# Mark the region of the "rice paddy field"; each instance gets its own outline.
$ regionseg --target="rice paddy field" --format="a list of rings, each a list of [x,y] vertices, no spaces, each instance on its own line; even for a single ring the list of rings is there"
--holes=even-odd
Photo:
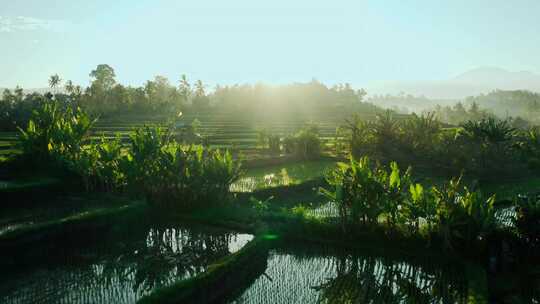
[[[236,192],[252,192],[256,190],[264,189],[281,186],[288,186],[295,185],[322,178],[325,174],[335,166],[336,162],[331,160],[318,160],[314,161],[299,161],[287,163],[280,165],[275,165],[262,167],[248,168],[239,180],[231,185],[231,191]]]
[[[256,122],[212,115],[199,115],[183,117],[186,124],[196,118],[201,122],[200,131],[211,147],[231,149],[249,161],[240,178],[229,186],[231,201],[191,213],[182,209],[174,214],[159,214],[147,197],[128,196],[123,193],[83,193],[69,188],[68,182],[39,177],[14,180],[0,180],[0,194],[9,199],[0,215],[0,251],[5,255],[0,265],[5,267],[0,275],[0,303],[236,303],[492,303],[493,294],[505,288],[495,287],[485,262],[430,252],[427,244],[408,252],[395,244],[383,244],[392,240],[392,231],[381,235],[381,244],[372,244],[335,234],[341,227],[339,207],[337,203],[320,195],[317,188],[326,184],[322,179],[341,158],[325,155],[314,160],[290,159],[283,155],[262,155],[257,146],[258,130],[265,129],[284,136],[301,129],[303,122]],[[163,119],[133,118],[129,120],[102,120],[92,129],[91,139],[120,137],[125,141],[133,129],[149,124],[163,124]],[[494,189],[508,197],[539,187],[537,179],[505,185],[493,185]],[[17,133],[1,133],[0,138],[0,158],[16,154]],[[506,206],[496,211],[497,226],[512,229],[517,215],[515,208]],[[318,122],[322,138],[329,145],[341,120],[330,118]],[[523,298],[530,303],[538,303],[540,286],[533,286]],[[497,298],[508,299],[507,294],[518,294],[522,291],[512,290]],[[522,279],[538,284],[538,277]],[[140,212],[130,216],[124,209]],[[388,218],[376,218],[381,223]],[[56,191],[41,192],[42,188]],[[358,235],[371,233],[361,230]],[[219,294],[217,300],[210,295]]]
[[[201,124],[198,131],[211,147],[215,148],[232,150],[243,153],[246,158],[256,152],[258,131],[264,129],[276,134],[283,136],[296,132],[309,121],[290,120],[274,121],[255,121],[251,119],[239,119],[230,115],[208,114],[196,114],[183,116],[180,122],[189,124],[195,119],[199,120]],[[118,135],[125,141],[134,129],[148,125],[164,125],[168,119],[162,117],[132,117],[125,119],[100,119],[92,129],[91,139],[98,139],[102,137],[113,139]],[[329,145],[331,140],[335,139],[335,132],[337,127],[343,124],[343,115],[334,116],[330,115],[323,119],[317,118],[317,123],[322,141]],[[16,146],[18,136],[18,132],[0,132],[0,157],[6,157],[13,154],[19,153]],[[366,114],[365,119],[375,118],[374,116]]]
[[[309,248],[286,248],[270,251],[268,266],[264,274],[259,277],[236,298],[228,303],[393,303],[486,303],[485,290],[477,290],[475,284],[471,282],[476,276],[474,272],[482,273],[482,268],[469,268],[465,265],[442,265],[426,259],[420,263],[414,263],[367,255],[364,251],[338,251],[323,247]]]
[[[85,235],[80,235],[81,240],[70,246],[66,245],[48,254],[46,260],[32,261],[31,267],[23,270],[18,269],[11,272],[4,271],[0,277],[0,303],[133,303],[155,290],[181,280],[195,276],[205,271],[208,265],[215,261],[239,250],[254,237],[250,235],[191,225],[187,226],[174,223],[169,224],[161,222],[143,223],[139,222],[135,225],[114,230],[92,239]]]

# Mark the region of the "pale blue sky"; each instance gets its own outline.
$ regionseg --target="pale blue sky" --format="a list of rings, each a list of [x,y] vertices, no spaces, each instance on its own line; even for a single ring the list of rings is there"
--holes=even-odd
[[[56,73],[79,84],[88,85],[90,72],[97,64],[107,63],[116,70],[119,82],[137,86],[156,75],[165,75],[175,82],[183,72],[193,79],[201,79],[211,84],[227,84],[263,81],[273,83],[309,80],[314,77],[326,83],[349,82],[358,87],[374,81],[406,81],[447,79],[474,67],[495,66],[514,71],[525,70],[540,72],[540,1],[500,1],[496,0],[482,1],[354,1],[274,0],[270,1],[210,0],[183,1],[151,0],[98,0],[86,1],[64,0],[0,0],[0,87],[46,87],[48,75]]]

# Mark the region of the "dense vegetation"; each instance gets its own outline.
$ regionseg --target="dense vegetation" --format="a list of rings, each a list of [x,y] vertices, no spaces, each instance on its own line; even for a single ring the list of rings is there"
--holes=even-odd
[[[468,97],[464,102],[468,104],[476,104],[481,108],[486,110],[501,118],[510,117],[521,117],[536,124],[540,123],[540,94],[533,92],[522,90],[507,91],[501,90],[497,90],[483,95]]]
[[[92,81],[86,89],[67,80],[62,88],[62,79],[57,75],[53,75],[49,80],[51,92],[44,95],[37,93],[25,94],[22,88],[18,87],[13,91],[5,89],[0,100],[0,130],[13,130],[26,124],[33,110],[38,108],[44,99],[53,98],[66,106],[82,108],[92,116],[113,117],[120,115],[163,115],[174,117],[179,111],[198,112],[210,112],[268,120],[306,118],[334,113],[341,115],[355,111],[367,113],[376,113],[381,109],[364,101],[366,92],[362,90],[354,90],[349,84],[339,85],[330,88],[315,80],[308,83],[298,83],[280,86],[270,86],[261,84],[249,85],[218,86],[212,91],[200,80],[190,83],[185,75],[181,76],[176,86],[165,77],[157,76],[140,87],[125,86],[117,82],[114,69],[110,65],[100,64],[89,75]]]
[[[495,199],[494,195],[485,199],[479,191],[472,191],[461,185],[461,178],[453,179],[441,187],[432,186],[429,190],[420,184],[412,182],[410,169],[402,173],[396,163],[392,161],[389,171],[378,165],[372,166],[368,157],[364,157],[359,160],[351,159],[349,164],[340,163],[337,169],[329,175],[327,181],[333,188],[329,190],[321,188],[321,192],[327,196],[330,200],[338,203],[340,216],[343,230],[351,229],[349,226],[360,223],[373,225],[385,220],[389,228],[425,234],[431,239],[439,239],[446,248],[454,248],[457,244],[471,246],[476,241],[484,239],[496,229],[496,222],[494,205]]]
[[[23,153],[15,159],[15,163],[25,167],[43,168],[77,177],[88,191],[118,191],[127,190],[135,194],[143,195],[151,202],[165,204],[173,203],[187,206],[208,201],[215,202],[226,198],[230,186],[239,176],[239,166],[232,158],[231,153],[208,149],[195,145],[183,145],[175,141],[171,133],[158,126],[148,126],[135,130],[131,135],[127,145],[123,145],[119,139],[92,141],[87,140],[88,132],[95,120],[91,120],[86,112],[78,108],[74,111],[70,108],[63,109],[57,100],[47,100],[31,117],[25,130],[21,129],[20,143]]]
[[[411,164],[438,170],[447,174],[460,174],[463,170],[467,175],[480,179],[499,178],[502,174],[507,176],[529,174],[538,169],[538,130],[534,127],[526,130],[514,128],[511,120],[501,120],[491,117],[466,122],[461,124],[456,128],[443,128],[442,124],[433,113],[419,115],[413,114],[408,119],[396,120],[390,111],[383,115],[378,115],[376,120],[368,121],[355,117],[347,122],[346,128],[350,137],[350,151],[355,156],[370,155],[382,160],[396,160],[402,163]]]
[[[530,124],[537,125],[540,123],[540,94],[528,91],[520,90],[508,91],[500,90],[496,90],[486,94],[481,94],[477,96],[470,96],[462,100],[445,100],[431,99],[424,96],[414,96],[409,94],[391,95],[373,95],[366,101],[375,105],[389,109],[396,113],[406,114],[417,113],[434,112],[440,121],[446,123],[456,125],[472,120],[477,120],[490,117],[494,118],[511,120],[514,127],[525,127]]]
[[[69,190],[144,201],[125,206],[110,206],[98,211],[20,228],[6,234],[8,240],[28,246],[27,236],[46,229],[45,240],[53,236],[59,239],[70,233],[62,230],[88,229],[97,235],[107,227],[128,225],[115,221],[121,210],[133,209],[133,216],[163,219],[200,221],[257,234],[257,238],[237,260],[234,255],[218,260],[205,274],[155,293],[149,300],[163,301],[163,294],[180,294],[187,298],[199,286],[222,285],[223,277],[235,274],[251,275],[251,249],[265,260],[256,269],[265,271],[267,255],[266,240],[283,236],[286,240],[328,243],[335,247],[370,247],[395,248],[414,256],[447,254],[452,258],[489,264],[495,257],[520,268],[536,257],[540,248],[540,196],[530,193],[498,201],[497,190],[485,191],[487,184],[497,186],[507,179],[517,181],[536,177],[540,168],[540,130],[517,119],[502,119],[479,108],[475,100],[468,110],[460,103],[451,108],[420,114],[400,115],[363,102],[365,92],[353,90],[347,85],[328,88],[317,82],[278,87],[254,86],[219,87],[210,94],[199,80],[193,90],[184,76],[178,89],[159,77],[140,88],[125,88],[115,82],[112,68],[102,65],[90,74],[94,80],[86,91],[69,83],[64,92],[59,90],[60,79],[56,74],[50,79],[52,94],[4,93],[3,128],[19,128],[17,142],[20,153],[2,164],[15,179],[39,174],[59,179]],[[225,151],[210,148],[209,141],[198,133],[213,121],[207,117],[227,116],[242,137],[247,134],[238,120],[276,120],[278,124],[258,129],[254,157],[244,163],[251,167],[251,176],[240,170],[241,150]],[[171,278],[170,270],[187,261],[207,266],[213,259],[193,262],[191,253],[173,249],[176,239],[185,237],[174,232],[154,232],[144,239],[152,244],[131,252],[137,263],[137,274],[161,277],[163,282]],[[138,115],[144,112],[150,113],[160,124],[139,126],[130,131],[96,137],[98,120],[121,114]],[[197,252],[210,249],[213,258],[226,256],[230,243],[219,242],[219,248],[214,248],[211,239],[193,241]],[[177,116],[179,111],[199,114],[178,123],[165,122],[165,117]],[[334,115],[339,123],[323,129],[317,115]],[[328,281],[317,288],[331,290],[333,282]],[[113,264],[128,257],[120,248],[122,258],[111,260]],[[512,252],[513,258],[502,257],[504,250]],[[98,225],[89,223],[96,218],[104,219]],[[331,299],[346,299],[344,295],[331,295]],[[115,217],[102,217],[110,209]],[[218,121],[212,128],[225,128]],[[297,172],[309,168],[316,173]],[[434,296],[428,289],[422,296]],[[454,120],[455,126],[448,125],[445,121]]]

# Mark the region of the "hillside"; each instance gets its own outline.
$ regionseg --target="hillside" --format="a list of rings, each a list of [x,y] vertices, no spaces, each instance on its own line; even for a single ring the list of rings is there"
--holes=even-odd
[[[483,67],[467,71],[449,79],[436,81],[396,82],[387,82],[367,87],[370,94],[389,94],[396,95],[402,92],[418,96],[425,96],[432,99],[463,99],[470,96],[485,94],[495,90],[526,90],[536,92],[540,92],[540,75],[534,73],[529,71],[521,71],[515,72],[493,67]]]

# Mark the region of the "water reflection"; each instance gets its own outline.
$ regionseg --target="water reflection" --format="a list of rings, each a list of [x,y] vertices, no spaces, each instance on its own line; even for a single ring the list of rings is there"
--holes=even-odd
[[[124,231],[114,237],[104,237],[103,242],[84,249],[66,249],[61,256],[50,257],[51,262],[21,273],[2,274],[3,278],[0,288],[0,303],[133,303],[144,295],[159,287],[166,286],[175,281],[191,277],[204,271],[210,263],[240,249],[251,239],[252,235],[231,233],[213,230],[164,226],[141,229],[132,229]]]
[[[273,251],[270,256],[265,276],[261,276],[236,299],[231,303],[467,303],[473,298],[481,302],[486,300],[470,289],[464,267],[443,268],[433,265],[418,265],[393,261],[379,257],[363,256],[354,253],[346,254],[311,255],[303,253]]]

